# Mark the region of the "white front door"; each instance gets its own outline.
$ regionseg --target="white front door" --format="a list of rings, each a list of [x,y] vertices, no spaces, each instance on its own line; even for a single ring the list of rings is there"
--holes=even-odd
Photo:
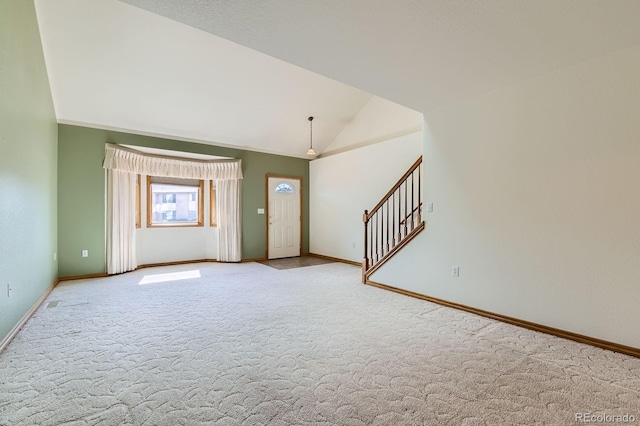
[[[268,182],[268,258],[271,259],[300,256],[301,232],[301,198],[300,187],[301,181],[297,178],[275,177],[269,176]]]

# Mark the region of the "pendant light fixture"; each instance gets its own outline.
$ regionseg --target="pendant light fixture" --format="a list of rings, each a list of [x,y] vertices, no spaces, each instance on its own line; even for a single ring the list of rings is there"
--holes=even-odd
[[[313,149],[312,140],[312,124],[313,118],[311,115],[308,119],[310,123],[310,147],[308,151],[307,150],[307,155],[310,155],[315,156],[316,154],[315,150]]]

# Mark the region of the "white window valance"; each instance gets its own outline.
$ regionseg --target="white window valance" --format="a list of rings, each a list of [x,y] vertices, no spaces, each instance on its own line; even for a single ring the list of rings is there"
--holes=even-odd
[[[189,179],[220,180],[233,180],[242,179],[241,160],[209,160],[185,159],[148,154],[114,144],[105,144],[105,153],[104,168],[138,174],[153,176]]]

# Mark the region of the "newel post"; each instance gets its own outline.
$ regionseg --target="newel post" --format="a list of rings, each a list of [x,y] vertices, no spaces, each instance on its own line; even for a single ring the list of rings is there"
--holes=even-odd
[[[364,253],[362,265],[362,282],[365,283],[366,279],[366,274],[368,267],[368,260],[367,256],[368,250],[368,210],[365,210],[363,215],[364,229]]]

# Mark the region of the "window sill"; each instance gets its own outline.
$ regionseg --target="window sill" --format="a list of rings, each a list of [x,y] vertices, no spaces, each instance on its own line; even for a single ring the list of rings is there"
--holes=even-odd
[[[176,228],[195,227],[204,227],[204,224],[184,223],[183,224],[179,223],[172,223],[170,224],[155,224],[147,225],[147,228]]]

